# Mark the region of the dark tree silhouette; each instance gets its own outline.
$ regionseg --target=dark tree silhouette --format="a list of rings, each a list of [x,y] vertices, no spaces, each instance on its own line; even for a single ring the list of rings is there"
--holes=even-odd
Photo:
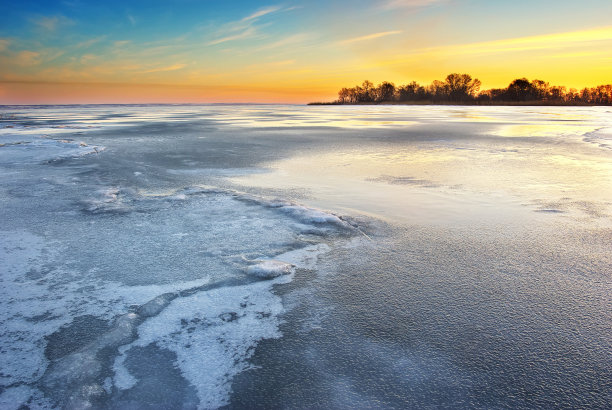
[[[387,82],[382,82],[375,90],[375,100],[378,102],[395,101],[395,85],[391,83]]]
[[[365,80],[362,84],[362,86],[360,92],[360,97],[359,98],[361,102],[371,102],[375,100],[374,84],[371,82],[367,80]]]
[[[455,73],[447,75],[444,85],[450,101],[455,101],[455,102],[472,100],[479,91],[481,84],[480,80],[474,79],[468,74],[460,74]]]
[[[585,88],[579,91],[575,89],[568,89],[563,86],[552,86],[547,82],[538,79],[531,81],[525,78],[519,78],[512,81],[506,89],[490,89],[479,92],[482,83],[468,74],[453,73],[448,75],[444,81],[435,80],[428,86],[421,85],[414,81],[404,85],[396,86],[389,82],[384,82],[376,86],[371,82],[366,80],[361,85],[350,88],[342,88],[338,93],[338,100],[334,103],[345,104],[382,103],[401,102],[432,103],[491,104],[587,104],[608,105],[612,104],[612,85],[602,85],[592,88]]]
[[[419,101],[423,100],[427,98],[426,88],[413,81],[406,85],[401,86],[397,88],[397,97],[399,101]]]
[[[536,99],[537,95],[537,91],[535,87],[525,78],[516,79],[511,82],[506,91],[506,98],[511,101],[528,101]]]

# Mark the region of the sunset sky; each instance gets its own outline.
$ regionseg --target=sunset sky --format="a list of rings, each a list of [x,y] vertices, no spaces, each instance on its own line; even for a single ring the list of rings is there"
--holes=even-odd
[[[271,2],[182,0],[168,1],[83,1],[79,0],[10,2],[3,0],[0,18],[0,104],[71,103],[208,102],[303,102],[335,99],[338,88],[356,85],[366,79],[376,83],[387,80],[399,84],[415,80],[425,85],[452,72],[468,73],[482,81],[483,88],[504,87],[515,77],[540,78],[554,84],[577,88],[612,83],[612,0],[387,0],[373,1],[345,0]]]

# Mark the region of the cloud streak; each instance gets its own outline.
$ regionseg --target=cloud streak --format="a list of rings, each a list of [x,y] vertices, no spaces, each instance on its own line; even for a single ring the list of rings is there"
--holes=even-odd
[[[220,44],[232,41],[245,39],[253,37],[256,35],[256,31],[254,27],[250,27],[239,33],[230,35],[213,40],[205,44],[211,46]]]
[[[13,58],[14,63],[20,66],[33,66],[41,64],[41,53],[27,50],[25,50],[16,54]]]
[[[74,25],[74,21],[62,15],[56,16],[41,16],[37,18],[32,19],[31,22],[36,26],[44,31],[53,32],[62,26]]]
[[[532,36],[466,44],[454,46],[435,47],[421,50],[421,52],[427,52],[442,53],[446,55],[491,54],[499,53],[528,51],[535,50],[557,48],[565,48],[578,45],[585,45],[591,43],[603,41],[612,41],[612,26],[584,30]]]
[[[176,64],[168,66],[155,68],[147,70],[141,71],[143,73],[150,73],[163,72],[174,71],[179,70],[187,66],[185,65],[187,64],[182,64],[178,63],[180,64]]]
[[[347,44],[364,41],[367,41],[393,35],[401,34],[403,32],[400,30],[395,30],[393,31],[389,31],[374,33],[358,37],[347,39],[339,42],[343,45]]]
[[[280,7],[275,6],[271,6],[263,9],[261,9],[242,19],[243,22],[254,20],[265,15],[270,14],[272,13],[280,10]]]
[[[74,47],[77,48],[87,48],[92,46],[93,45],[102,41],[106,38],[106,34],[98,37],[87,40],[81,42],[76,44]]]
[[[271,43],[269,43],[257,48],[255,51],[261,51],[273,49],[301,43],[313,37],[312,34],[306,33],[297,33],[280,39]]]
[[[448,0],[388,0],[384,2],[382,7],[385,9],[411,8],[411,9],[425,7],[440,3],[446,2]]]
[[[10,44],[10,41],[7,39],[0,39],[0,52],[6,51],[8,48]]]
[[[604,59],[604,55],[611,55],[608,51],[612,45],[612,26],[583,30],[503,39],[499,40],[423,48],[414,50],[403,55],[376,62],[375,66],[379,67],[404,66],[418,63],[425,61],[452,60],[460,59],[470,61],[507,61],[512,58],[516,59],[518,53],[530,53],[537,52],[537,58],[580,58],[576,53],[581,53],[582,58],[592,58],[597,55],[600,60]],[[597,53],[591,55],[593,51]]]

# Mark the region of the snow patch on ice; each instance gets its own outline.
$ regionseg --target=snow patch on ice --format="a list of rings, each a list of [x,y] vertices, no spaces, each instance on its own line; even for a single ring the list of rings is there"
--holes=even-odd
[[[48,399],[44,398],[42,392],[29,386],[21,385],[20,386],[12,387],[5,389],[0,395],[0,409],[5,410],[16,410],[22,408],[39,409],[47,409],[54,408],[53,404]]]
[[[24,231],[0,231],[0,264],[2,271],[0,278],[0,324],[3,330],[0,334],[0,360],[2,367],[0,386],[7,386],[17,383],[32,383],[41,377],[47,368],[48,362],[44,355],[45,337],[53,333],[63,326],[70,323],[75,316],[93,315],[107,320],[126,312],[131,305],[142,305],[160,295],[203,286],[209,282],[208,277],[165,285],[127,286],[117,283],[100,281],[92,288],[90,276],[65,270],[57,260],[57,252],[43,238]]]
[[[125,366],[125,359],[127,358],[126,351],[130,349],[133,346],[131,345],[124,345],[119,348],[119,354],[115,360],[113,364],[114,377],[113,379],[115,387],[121,390],[126,390],[131,388],[135,386],[138,381],[128,370]]]
[[[23,405],[32,395],[32,390],[30,387],[22,385],[5,390],[0,396],[0,408],[7,410],[12,409],[17,409]]]
[[[116,187],[111,187],[97,191],[95,197],[82,201],[84,211],[95,214],[104,213],[126,213],[131,211],[131,208],[129,204],[130,200],[125,197],[129,194],[126,191]]]
[[[605,149],[612,149],[612,127],[603,127],[595,130],[591,132],[586,133],[583,137],[583,141],[593,144]]]
[[[6,330],[0,336],[0,360],[3,364],[0,384],[6,388],[17,383],[40,383],[46,393],[67,401],[66,394],[72,394],[76,384],[82,388],[72,404],[87,404],[90,396],[109,394],[108,382],[104,384],[98,352],[109,347],[118,348],[123,342],[133,344],[119,348],[121,353],[115,362],[113,382],[118,389],[129,389],[139,382],[129,374],[124,362],[131,346],[145,345],[154,342],[177,353],[179,367],[185,376],[198,390],[203,407],[213,407],[227,401],[233,376],[249,367],[248,359],[259,340],[280,335],[278,328],[282,307],[280,299],[272,293],[272,285],[289,282],[297,269],[313,269],[318,255],[330,249],[326,244],[313,245],[259,260],[250,267],[242,263],[237,264],[236,274],[242,269],[251,274],[276,278],[250,285],[228,287],[205,291],[199,288],[210,282],[208,277],[166,285],[129,286],[106,279],[98,265],[78,269],[66,259],[66,241],[48,242],[44,238],[25,231],[0,232],[0,264],[6,271],[0,278],[0,325]],[[179,200],[195,207],[194,220],[211,214],[209,206],[214,205],[212,214],[223,212],[224,218],[230,208],[229,220],[213,224],[211,228],[243,232],[247,229],[275,233],[263,235],[263,243],[278,240],[267,248],[258,239],[244,253],[257,256],[270,254],[270,250],[293,247],[293,241],[304,244],[312,241],[299,239],[305,230],[317,228],[331,231],[334,226],[320,226],[331,219],[332,225],[346,223],[331,214],[285,202],[271,202],[255,197],[247,200],[258,206],[240,204],[240,193],[207,188],[189,188],[157,199]],[[75,317],[89,315],[114,323],[113,327],[90,344],[51,363],[45,357],[46,337],[72,322]],[[110,187],[96,192],[88,204],[90,213],[114,212],[142,199],[139,194],[116,187]],[[222,246],[216,259],[226,257],[235,246],[230,241]],[[197,235],[197,232],[184,233],[182,229],[177,232],[162,230],[163,234],[174,236]],[[209,358],[201,362],[192,360],[194,356]],[[132,343],[137,327],[139,338]],[[195,300],[205,300],[199,308]],[[189,198],[202,193],[204,198]],[[237,209],[226,207],[227,203],[233,204]],[[193,321],[198,326],[184,325]],[[209,375],[210,368],[218,369]]]
[[[250,275],[265,279],[269,279],[277,277],[283,275],[289,274],[294,272],[294,265],[289,263],[277,260],[264,260],[248,267],[246,272]]]
[[[283,310],[280,298],[271,292],[271,286],[284,278],[278,278],[272,281],[258,282],[251,285],[224,287],[176,299],[158,315],[147,320],[138,329],[138,339],[130,345],[121,348],[122,354],[115,360],[115,387],[124,389],[134,386],[134,379],[124,365],[125,358],[132,346],[146,346],[152,343],[175,352],[178,365],[183,375],[197,390],[201,408],[216,408],[226,404],[231,390],[231,380],[238,373],[249,368],[248,359],[253,353],[253,349],[261,339],[280,337],[278,316]]]
[[[221,194],[230,195],[237,200],[258,205],[277,210],[304,224],[329,224],[345,228],[350,227],[348,223],[335,214],[319,209],[300,205],[293,202],[277,199],[269,199],[246,193],[228,189],[223,189],[207,186],[194,186],[185,188],[169,196],[171,198],[181,195],[216,194]]]
[[[259,261],[255,266],[266,266],[281,270],[283,274],[272,279],[247,285],[220,288],[174,299],[163,311],[147,320],[138,328],[138,339],[129,345],[122,346],[113,366],[115,374],[114,383],[117,388],[124,390],[134,387],[138,382],[125,366],[125,360],[133,346],[146,346],[153,343],[176,353],[178,365],[183,375],[197,390],[201,408],[216,408],[227,404],[231,390],[231,382],[234,376],[252,366],[248,362],[259,340],[280,337],[280,316],[284,310],[281,299],[271,291],[274,285],[290,282],[296,268],[313,269],[320,255],[331,250],[328,245],[320,243],[277,255],[275,260]],[[287,276],[283,273],[289,266],[291,270]]]
[[[350,225],[338,216],[330,212],[315,208],[300,205],[292,202],[281,200],[272,200],[270,201],[262,201],[262,203],[270,207],[288,215],[294,219],[305,224],[328,224],[343,228],[350,228]]]

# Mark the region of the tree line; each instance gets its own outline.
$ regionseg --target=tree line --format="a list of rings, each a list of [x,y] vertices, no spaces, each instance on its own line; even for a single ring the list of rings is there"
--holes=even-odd
[[[534,103],[538,104],[597,105],[612,105],[612,84],[605,85],[579,90],[562,86],[552,86],[547,82],[540,80],[529,81],[526,77],[513,80],[507,88],[492,89],[480,91],[481,81],[466,74],[453,73],[448,75],[444,81],[435,80],[429,85],[421,85],[414,81],[404,85],[396,86],[392,83],[386,81],[376,85],[367,80],[352,88],[342,88],[338,93],[338,99],[333,103],[340,104],[354,104],[408,102],[425,104],[430,103],[493,104],[506,104],[510,103],[523,104]]]

